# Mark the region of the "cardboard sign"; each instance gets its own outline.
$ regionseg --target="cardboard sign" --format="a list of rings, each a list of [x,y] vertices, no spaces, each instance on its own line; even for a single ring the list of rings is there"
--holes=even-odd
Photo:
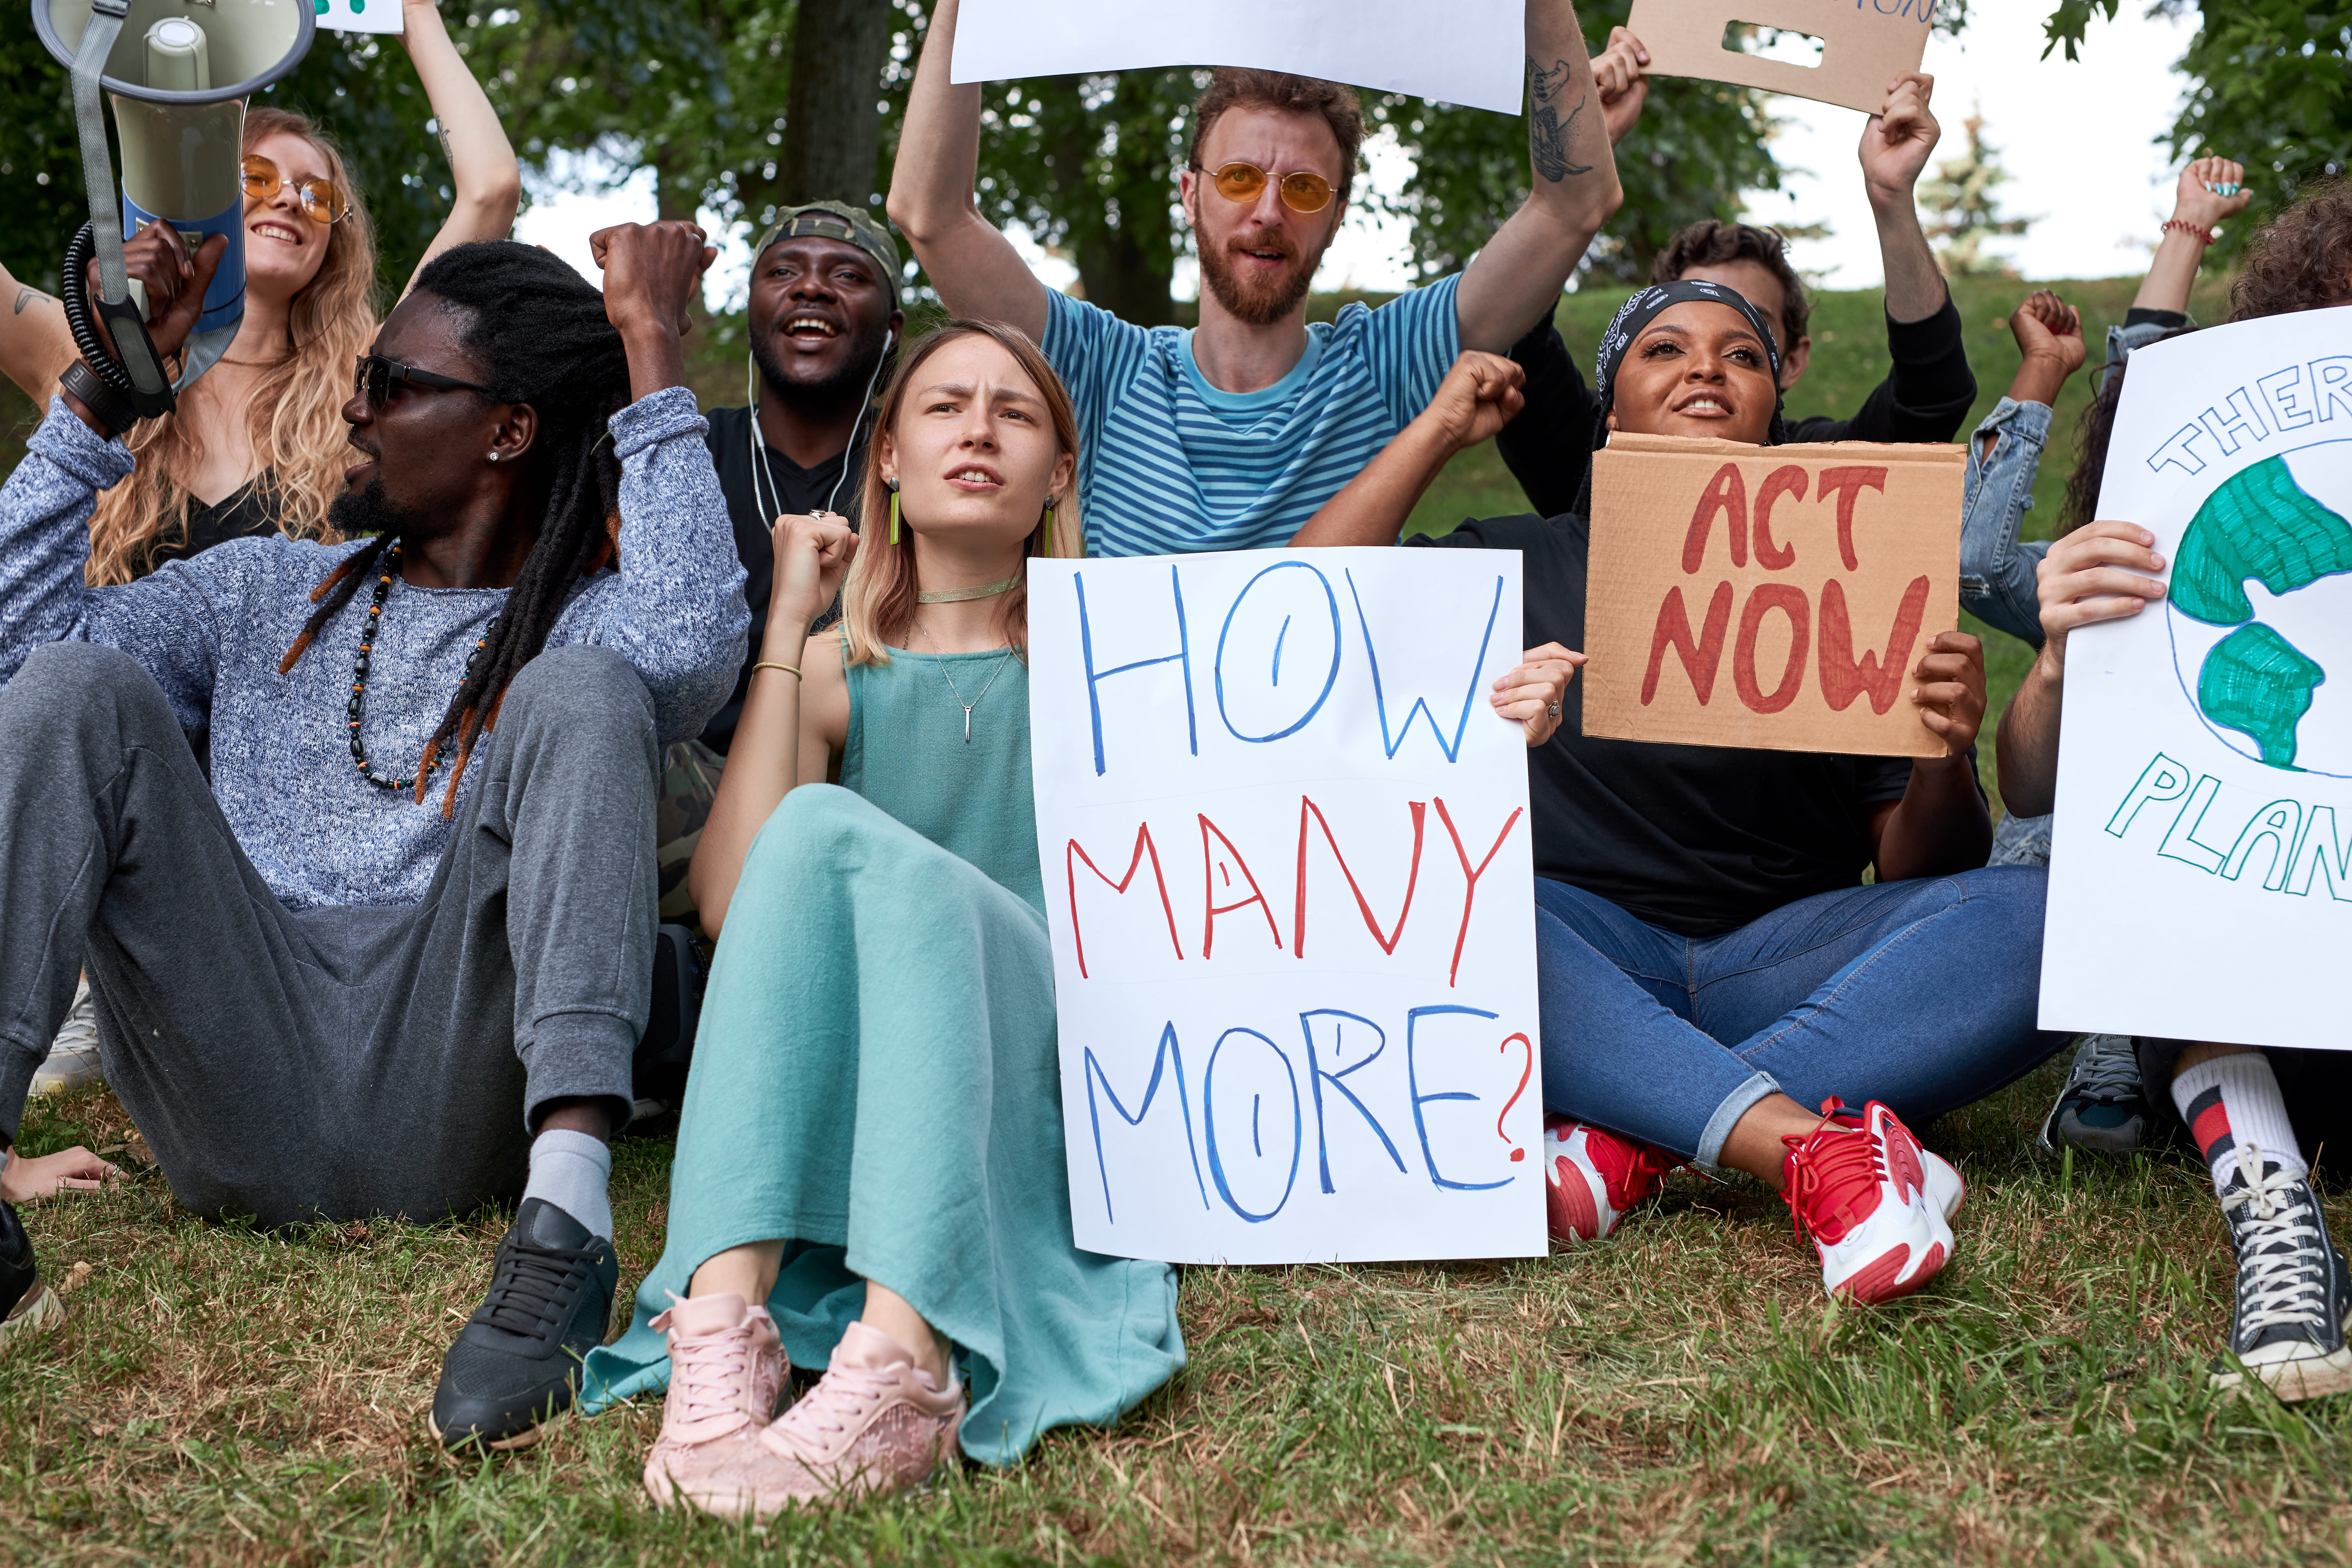
[[[1908,700],[1909,672],[1929,638],[1958,626],[1957,574],[1965,453],[1958,446],[1839,443],[1760,447],[1725,441],[1617,434],[1595,455],[1586,632],[1584,731],[1588,736],[1843,753],[1942,757],[1946,749]]]
[[[1542,1255],[1546,1248],[1528,764],[1523,729],[1493,711],[1486,692],[1522,654],[1518,552],[1384,549],[1255,552],[1029,563],[1034,810],[1055,967],[1062,1092],[1076,1245],[1095,1252],[1176,1261],[1254,1263]]]
[[[404,31],[401,0],[312,0],[317,27],[349,32],[399,34]]]
[[[2066,640],[2059,777],[2041,995],[2042,1027],[2279,1047],[2348,1049],[2339,967],[2352,938],[2352,310],[2339,307],[2220,327],[2135,352],[2114,426],[2096,515],[2147,528],[2168,564],[2168,598],[2129,617],[2075,629]]]
[[[1453,0],[1436,6],[1421,0],[1192,0],[1179,5],[1158,0],[965,0],[958,18],[950,80],[961,84],[1016,78],[1187,66],[1234,66],[1277,70],[1518,115],[1522,106],[1525,10],[1521,0]]]
[[[1885,108],[1887,84],[1901,73],[1919,70],[1933,19],[1935,0],[1635,0],[1627,26],[1651,54],[1650,74],[1702,78],[1823,101],[1876,115]],[[1822,41],[1822,59],[1811,68],[1724,47],[1727,27],[1748,24],[1808,35]]]

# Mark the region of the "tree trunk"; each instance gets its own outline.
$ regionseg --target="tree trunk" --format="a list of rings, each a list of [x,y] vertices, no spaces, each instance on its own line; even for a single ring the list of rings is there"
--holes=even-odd
[[[857,206],[878,206],[877,180],[881,122],[877,110],[883,66],[888,52],[893,8],[888,0],[800,0],[793,30],[792,71],[783,135],[772,181],[762,194],[780,205],[828,198]]]
[[[1171,269],[1164,246],[1149,255],[1129,229],[1100,226],[1076,246],[1076,258],[1087,300],[1127,321],[1142,327],[1173,323],[1177,320],[1171,293]]]

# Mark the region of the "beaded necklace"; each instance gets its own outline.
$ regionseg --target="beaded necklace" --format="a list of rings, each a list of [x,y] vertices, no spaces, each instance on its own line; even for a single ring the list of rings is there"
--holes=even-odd
[[[362,639],[352,672],[352,695],[347,708],[352,760],[367,782],[383,790],[404,793],[415,790],[420,779],[415,775],[401,780],[377,772],[371,767],[361,732],[364,713],[366,682],[372,652],[394,580],[397,576],[401,546],[395,542],[385,552],[382,570],[363,626]],[[460,685],[470,679],[487,641],[499,623],[494,616],[469,654]],[[441,759],[436,756],[425,777],[439,765]]]

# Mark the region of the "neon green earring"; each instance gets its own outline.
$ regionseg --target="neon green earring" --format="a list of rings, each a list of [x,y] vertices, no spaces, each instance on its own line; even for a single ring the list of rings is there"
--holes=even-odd
[[[890,492],[889,508],[889,525],[888,542],[894,546],[899,542],[900,533],[900,502],[898,484],[894,481],[887,484]]]
[[[1045,509],[1042,526],[1045,533],[1045,556],[1051,560],[1055,554],[1055,506],[1049,499]]]

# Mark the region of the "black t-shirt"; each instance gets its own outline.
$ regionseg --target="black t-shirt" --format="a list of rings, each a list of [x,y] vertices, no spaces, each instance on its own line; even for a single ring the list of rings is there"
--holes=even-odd
[[[761,658],[766,615],[772,589],[773,558],[771,533],[775,515],[795,515],[827,510],[842,513],[856,527],[865,456],[863,438],[840,456],[805,469],[761,440],[766,465],[756,480],[751,449],[752,424],[749,407],[723,407],[706,411],[710,428],[707,438],[729,510],[739,554],[746,571],[745,595],[751,614],[749,651],[733,692],[707,725],[699,739],[722,755],[729,751],[748,691],[751,665]],[[772,477],[773,486],[766,494],[782,499],[772,515],[761,503],[761,489]]]
[[[213,506],[189,496],[185,540],[162,545],[153,552],[152,567],[173,559],[185,559],[231,539],[276,536],[279,531],[280,517],[274,487],[265,484],[267,474],[251,480]]]
[[[1949,442],[1977,398],[1977,386],[1964,350],[1963,322],[1948,292],[1947,304],[1934,315],[1912,323],[1885,319],[1891,372],[1867,396],[1851,419],[1818,416],[1789,420],[1789,441]],[[1515,345],[1510,355],[1526,372],[1524,409],[1497,435],[1496,449],[1537,510],[1548,514],[1566,513],[1576,505],[1590,465],[1597,410],[1593,393],[1549,317]]]
[[[1581,733],[1581,679],[1569,686],[1560,728],[1549,742],[1530,753],[1529,783],[1536,873],[1580,887],[1659,927],[1693,938],[1723,934],[1803,897],[1858,885],[1873,856],[1869,829],[1873,807],[1902,798],[1911,773],[1910,760],[1589,739]],[[1526,647],[1555,641],[1574,651],[1584,648],[1589,526],[1582,516],[1569,514],[1547,520],[1528,515],[1466,522],[1447,536],[1410,538],[1412,545],[1521,550]]]

